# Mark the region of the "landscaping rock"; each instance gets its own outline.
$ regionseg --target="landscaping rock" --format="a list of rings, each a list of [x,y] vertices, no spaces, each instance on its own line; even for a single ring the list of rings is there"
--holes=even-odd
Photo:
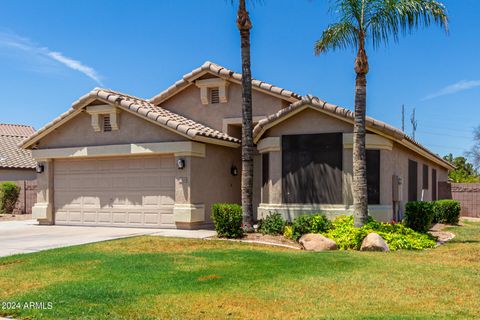
[[[337,250],[337,245],[334,241],[319,234],[315,234],[309,233],[311,234],[306,234],[301,237],[299,241],[300,245],[306,250],[311,251],[318,251]]]
[[[369,233],[364,239],[361,246],[360,250],[363,251],[378,251],[385,252],[390,251],[389,247],[385,241],[381,236],[376,233]]]

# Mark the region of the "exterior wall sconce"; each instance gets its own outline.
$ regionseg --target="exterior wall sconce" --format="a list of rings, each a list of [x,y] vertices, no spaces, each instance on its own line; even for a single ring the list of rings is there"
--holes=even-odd
[[[40,174],[44,172],[44,165],[42,164],[37,164],[36,169],[36,173]]]
[[[238,176],[238,168],[236,166],[232,166],[231,169],[231,174],[234,176]]]
[[[183,159],[178,159],[177,162],[177,168],[180,169],[180,170],[185,168],[185,160]]]

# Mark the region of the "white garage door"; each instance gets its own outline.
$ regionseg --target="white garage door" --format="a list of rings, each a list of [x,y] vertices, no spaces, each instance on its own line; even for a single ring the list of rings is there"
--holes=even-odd
[[[174,156],[127,158],[112,158],[72,160],[59,160],[54,162],[54,187],[55,223],[61,225],[91,225],[145,227],[174,227],[173,208],[175,192],[174,163]]]

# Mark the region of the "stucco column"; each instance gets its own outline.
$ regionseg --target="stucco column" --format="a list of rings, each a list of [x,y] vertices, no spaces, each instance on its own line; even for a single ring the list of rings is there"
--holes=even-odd
[[[54,184],[54,160],[44,160],[46,161],[39,162],[39,166],[43,166],[43,173],[37,173],[37,201],[32,209],[32,217],[38,219],[39,224],[54,224]]]
[[[191,201],[191,189],[192,167],[192,156],[177,156],[175,158],[175,164],[176,168],[175,175],[175,202],[173,210],[174,220],[178,228],[187,229],[194,227],[194,225],[204,222],[205,218],[205,210],[204,205],[192,204]],[[184,162],[184,168],[179,167],[180,162]]]

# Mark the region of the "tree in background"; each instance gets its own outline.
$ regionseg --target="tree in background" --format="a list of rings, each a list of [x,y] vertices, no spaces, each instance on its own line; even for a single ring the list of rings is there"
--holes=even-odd
[[[456,183],[469,183],[480,182],[480,177],[478,172],[475,168],[473,164],[469,163],[467,159],[461,156],[455,157],[451,153],[443,158],[453,164],[457,168],[449,172],[449,179]]]
[[[474,131],[474,144],[470,151],[468,153],[467,151],[467,156],[471,158],[476,169],[476,170],[480,170],[480,124]]]
[[[366,127],[365,121],[366,115],[366,76],[369,71],[369,65],[365,45],[368,40],[376,48],[381,44],[387,44],[390,39],[397,41],[400,35],[415,30],[420,26],[428,26],[433,23],[447,29],[448,20],[445,7],[442,3],[432,0],[336,0],[334,10],[339,20],[327,27],[323,32],[320,39],[315,43],[315,52],[318,56],[329,50],[353,48],[358,50],[354,66],[354,70],[356,74],[354,116],[353,151],[353,181],[354,215],[355,227],[362,227],[368,219],[368,210],[365,143]]]

